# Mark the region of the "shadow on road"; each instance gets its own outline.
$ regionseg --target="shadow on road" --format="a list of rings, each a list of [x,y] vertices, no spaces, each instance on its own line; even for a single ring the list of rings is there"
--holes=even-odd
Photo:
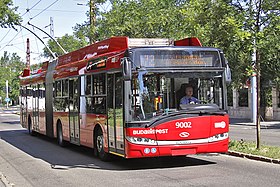
[[[7,131],[0,131],[0,138],[8,143],[33,157],[43,160],[50,164],[51,169],[68,170],[74,168],[100,169],[107,170],[115,170],[119,171],[128,170],[155,169],[161,168],[188,167],[205,165],[216,164],[216,163],[201,159],[197,158],[189,157],[169,157],[153,158],[131,159],[125,159],[118,157],[113,157],[110,162],[105,162],[101,161],[97,158],[93,157],[93,150],[85,147],[72,145],[72,144],[62,148],[56,144],[56,140],[47,137],[42,135],[32,136],[28,134],[27,130],[11,130]]]
[[[14,121],[7,121],[2,122],[0,123],[4,124],[17,125],[21,122],[18,120]]]

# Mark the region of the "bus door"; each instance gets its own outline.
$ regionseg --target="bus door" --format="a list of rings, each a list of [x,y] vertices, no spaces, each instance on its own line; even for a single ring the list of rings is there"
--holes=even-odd
[[[107,113],[108,117],[107,122],[108,136],[109,148],[109,152],[115,154],[122,156],[124,155],[124,139],[123,110],[123,82],[122,75],[121,73],[117,73],[115,74],[108,74],[107,91]]]
[[[79,85],[79,79],[77,78],[71,78],[73,79],[69,79],[69,123],[70,137],[70,141],[71,143],[79,145],[80,143],[80,133],[79,114],[79,90],[80,92]]]
[[[33,103],[32,101],[33,105],[32,107],[33,109],[33,130],[36,130],[34,131],[39,132],[39,92],[38,85],[34,86],[33,87]]]
[[[22,126],[26,128],[27,126],[27,87],[23,86],[25,87],[21,87],[21,95],[20,99],[21,98],[20,105],[21,107],[20,106],[21,112],[21,124],[24,125]]]

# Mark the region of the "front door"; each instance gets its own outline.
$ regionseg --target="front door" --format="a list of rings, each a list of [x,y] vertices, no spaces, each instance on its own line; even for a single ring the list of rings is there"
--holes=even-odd
[[[28,126],[27,123],[27,87],[22,87],[21,90],[21,98],[20,96],[21,100],[20,104],[21,108],[20,106],[21,112],[21,122],[22,126],[26,128]]]
[[[79,79],[77,78],[71,78],[73,79],[69,79],[69,123],[70,137],[70,141],[71,143],[79,145],[80,143],[80,133],[79,114],[79,90],[80,92],[79,85]]]
[[[117,73],[115,74],[108,74],[107,91],[107,110],[108,120],[107,124],[108,126],[109,152],[121,155],[124,155],[124,135],[123,130],[124,132],[123,117],[123,82],[122,75],[121,73]]]

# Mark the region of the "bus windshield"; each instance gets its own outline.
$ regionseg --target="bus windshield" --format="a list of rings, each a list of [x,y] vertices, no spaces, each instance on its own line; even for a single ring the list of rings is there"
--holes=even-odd
[[[212,104],[223,110],[225,105],[224,100],[224,95],[222,85],[222,72],[201,72],[197,73],[175,72],[173,73],[167,72],[163,73],[153,72],[146,71],[140,71],[133,75],[132,86],[132,101],[133,121],[148,121],[164,113],[186,109],[182,103],[180,103],[181,98],[185,96],[185,91],[187,86],[191,85],[193,89],[193,97],[197,98],[197,102],[188,104],[192,104],[207,105]]]

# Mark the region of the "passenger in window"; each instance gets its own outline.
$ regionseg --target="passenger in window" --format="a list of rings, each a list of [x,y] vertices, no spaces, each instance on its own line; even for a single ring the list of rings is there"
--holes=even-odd
[[[193,88],[191,86],[187,86],[185,89],[185,93],[186,95],[180,99],[180,104],[199,104],[200,102],[197,98],[193,97]]]
[[[91,87],[92,86],[88,85],[87,84],[85,94],[87,95],[91,95]]]

